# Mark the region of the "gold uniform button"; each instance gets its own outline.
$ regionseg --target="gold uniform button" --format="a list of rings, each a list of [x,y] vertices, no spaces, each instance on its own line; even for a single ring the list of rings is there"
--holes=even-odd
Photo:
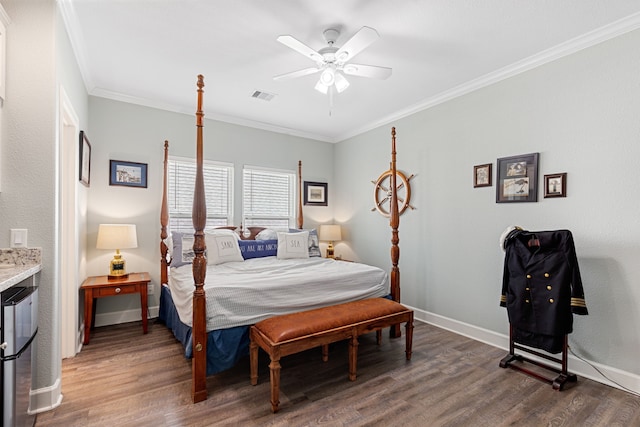
[[[545,273],[544,276],[546,278],[550,277],[549,273]]]
[[[527,291],[528,291],[531,289],[528,287],[524,289]]]
[[[531,302],[527,299],[524,301],[527,303]]]
[[[553,297],[552,299],[551,297],[549,300],[550,303],[553,303],[554,301]]]
[[[526,277],[527,279],[531,279],[532,276],[529,274],[527,274]]]
[[[549,285],[545,288],[547,288],[547,290],[551,290],[553,288]]]

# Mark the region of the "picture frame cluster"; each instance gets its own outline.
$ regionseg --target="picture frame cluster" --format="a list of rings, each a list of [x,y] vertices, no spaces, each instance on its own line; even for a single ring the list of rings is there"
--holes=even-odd
[[[496,162],[496,203],[511,203],[538,202],[538,185],[539,153],[529,153],[520,155],[498,158]],[[543,183],[544,187],[544,198],[567,197],[567,172],[544,175]],[[473,188],[491,187],[493,183],[493,163],[474,165],[473,170]]]

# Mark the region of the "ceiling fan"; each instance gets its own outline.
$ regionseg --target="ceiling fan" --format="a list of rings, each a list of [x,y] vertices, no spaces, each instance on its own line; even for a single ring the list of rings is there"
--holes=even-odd
[[[341,47],[334,46],[341,33],[336,29],[331,28],[324,31],[323,34],[328,46],[316,51],[290,35],[282,35],[278,37],[277,41],[309,58],[315,62],[316,66],[275,76],[273,80],[280,81],[300,77],[320,72],[320,77],[314,88],[324,94],[328,93],[331,100],[334,89],[339,93],[343,92],[350,84],[343,74],[355,76],[385,79],[393,73],[391,68],[350,63],[349,61],[380,37],[375,29],[364,26],[357,32]]]

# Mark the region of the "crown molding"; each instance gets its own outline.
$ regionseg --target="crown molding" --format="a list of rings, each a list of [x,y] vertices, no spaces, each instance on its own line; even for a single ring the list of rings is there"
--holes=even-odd
[[[336,138],[337,141],[343,141],[350,138],[433,107],[453,99],[470,93],[554,61],[622,35],[640,28],[640,13],[636,13],[605,26],[569,40],[565,42],[507,66],[465,83],[426,99],[418,103],[389,115],[358,129],[355,129]]]

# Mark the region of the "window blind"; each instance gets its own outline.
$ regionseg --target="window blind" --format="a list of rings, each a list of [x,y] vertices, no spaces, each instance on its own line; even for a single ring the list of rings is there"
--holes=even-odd
[[[170,231],[193,232],[192,211],[196,170],[196,164],[194,159],[189,159],[170,157],[168,164],[168,204],[170,219]],[[203,171],[207,213],[206,229],[230,224],[233,214],[232,209],[233,165],[219,162],[203,161]]]
[[[295,172],[249,166],[244,166],[243,171],[243,219],[245,227],[256,226],[287,229],[294,221],[295,203]]]

